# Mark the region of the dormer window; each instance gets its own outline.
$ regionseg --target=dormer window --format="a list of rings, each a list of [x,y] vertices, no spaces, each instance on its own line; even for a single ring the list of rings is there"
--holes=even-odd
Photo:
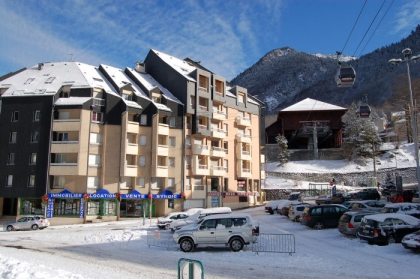
[[[132,99],[132,95],[131,94],[127,94],[123,93],[122,96],[123,99],[131,101]]]

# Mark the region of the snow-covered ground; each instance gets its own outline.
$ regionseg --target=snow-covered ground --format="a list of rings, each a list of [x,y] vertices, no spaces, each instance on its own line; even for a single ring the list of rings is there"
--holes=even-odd
[[[246,246],[244,250],[236,253],[224,248],[199,249],[191,253],[183,253],[175,243],[169,242],[169,248],[147,246],[147,232],[154,234],[157,229],[155,219],[149,220],[143,225],[142,220],[65,226],[56,226],[36,231],[8,232],[0,232],[0,278],[34,278],[38,279],[55,278],[123,278],[128,279],[133,278],[177,278],[178,261],[182,258],[197,260],[203,263],[205,278],[346,278],[419,278],[419,270],[420,254],[404,249],[401,244],[391,244],[387,246],[370,245],[358,239],[341,235],[336,228],[318,231],[289,220],[284,216],[265,213],[263,207],[242,210],[253,215],[260,225],[260,232],[267,234],[294,234],[296,249],[294,254],[253,252],[250,246]],[[162,237],[168,231],[160,231]]]
[[[393,244],[386,246],[369,245],[359,239],[343,236],[335,229],[316,231],[289,220],[283,216],[266,214],[262,206],[243,210],[253,215],[260,225],[260,232],[266,234],[291,234],[295,235],[296,253],[290,255],[286,253],[254,253],[249,246],[237,254],[226,249],[199,249],[192,253],[183,253],[175,243],[169,242],[168,248],[148,245],[147,234],[153,235],[157,229],[156,219],[148,220],[143,224],[143,220],[126,221],[65,226],[53,226],[44,230],[15,232],[0,232],[0,278],[15,279],[78,278],[123,278],[128,279],[178,278],[178,261],[183,258],[201,261],[204,267],[205,278],[368,278],[419,278],[420,270],[420,254],[404,249],[401,244]],[[370,170],[373,165],[362,167],[344,160],[340,161],[313,161],[291,162],[280,169],[275,162],[268,165],[269,171],[304,172],[348,172]],[[403,145],[398,151],[397,162],[386,155],[379,159],[382,164],[378,167],[415,167],[412,145]],[[273,177],[268,177],[267,186],[290,188],[286,184]],[[307,182],[299,182],[296,187],[307,188]],[[161,231],[161,237],[168,235],[166,231]]]

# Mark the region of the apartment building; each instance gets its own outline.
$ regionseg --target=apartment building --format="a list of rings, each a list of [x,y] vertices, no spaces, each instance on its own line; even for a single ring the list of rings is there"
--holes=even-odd
[[[42,63],[0,81],[0,124],[3,131],[0,135],[0,183],[4,180],[5,186],[0,188],[0,215],[46,214],[53,224],[86,222],[98,220],[117,220],[126,217],[161,216],[171,211],[194,207],[228,206],[235,208],[257,203],[264,174],[260,169],[264,159],[260,152],[263,135],[262,116],[265,108],[260,101],[248,95],[245,88],[230,86],[225,79],[210,72],[191,60],[181,60],[151,49],[144,63],[136,63],[134,68],[120,69],[102,64],[97,67],[77,62]]]

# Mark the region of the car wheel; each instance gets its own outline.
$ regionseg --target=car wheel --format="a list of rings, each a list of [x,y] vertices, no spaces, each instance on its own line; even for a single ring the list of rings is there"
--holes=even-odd
[[[167,230],[170,229],[170,224],[169,223],[165,225],[165,229]]]
[[[7,231],[13,231],[14,230],[13,226],[9,225],[8,227],[7,225]]]
[[[299,222],[300,220],[300,216],[296,216],[293,221],[295,222]]]
[[[388,236],[387,240],[387,244],[395,244],[396,242],[396,241],[394,237],[395,236],[389,235],[391,236]]]
[[[192,240],[188,238],[185,238],[181,240],[180,245],[180,249],[184,252],[190,252],[194,249],[194,245]]]
[[[275,213],[273,212],[275,211],[271,210],[268,212],[272,215]]]
[[[324,229],[325,226],[323,222],[319,221],[314,224],[314,229],[320,230]]]
[[[229,245],[230,245],[230,249],[234,252],[237,252],[243,249],[244,243],[241,238],[236,237],[231,239]]]
[[[31,227],[32,230],[38,230],[39,227],[37,226],[39,225],[33,224]]]

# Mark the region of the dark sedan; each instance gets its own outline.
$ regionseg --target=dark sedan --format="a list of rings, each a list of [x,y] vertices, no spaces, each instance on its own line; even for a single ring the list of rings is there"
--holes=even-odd
[[[370,244],[376,243],[377,244],[383,244],[398,243],[402,240],[405,235],[412,233],[420,229],[420,220],[414,217],[404,214],[392,213],[387,214],[379,214],[369,215],[364,217],[357,231],[357,237],[362,240],[366,240]]]

